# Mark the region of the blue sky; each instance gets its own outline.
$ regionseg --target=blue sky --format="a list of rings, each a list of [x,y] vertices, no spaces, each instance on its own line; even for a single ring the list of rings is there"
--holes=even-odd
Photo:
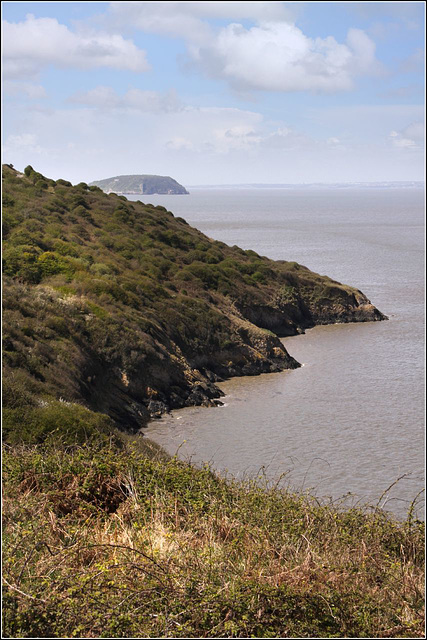
[[[23,169],[28,163],[49,177],[88,181],[127,173],[150,173],[172,176],[184,185],[264,182],[279,183],[424,180],[425,94],[425,2],[215,2],[3,2],[3,160]]]

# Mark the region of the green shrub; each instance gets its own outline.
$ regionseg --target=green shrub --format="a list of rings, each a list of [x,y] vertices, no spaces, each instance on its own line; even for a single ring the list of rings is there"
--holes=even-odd
[[[259,283],[265,283],[266,281],[266,276],[262,273],[259,271],[257,271],[252,274],[252,278],[254,282]]]
[[[41,271],[42,277],[50,276],[61,272],[63,267],[63,263],[60,256],[54,252],[48,251],[38,256],[38,263],[40,267]]]
[[[2,203],[3,207],[13,207],[15,203],[15,200],[7,194],[3,193],[2,196]]]
[[[65,242],[58,238],[53,244],[54,251],[63,256],[67,256],[78,257],[79,255],[77,248],[70,242]]]
[[[95,304],[90,301],[87,301],[87,305],[92,313],[98,318],[103,319],[107,318],[109,315],[107,311],[98,305]]]
[[[79,205],[73,209],[73,213],[77,216],[85,218],[89,218],[91,217],[90,214],[84,206],[80,205]]]
[[[45,205],[46,209],[53,212],[58,212],[62,213],[68,210],[69,208],[67,204],[64,200],[64,199],[58,196],[55,196],[50,202]]]
[[[41,266],[38,262],[38,258],[42,251],[38,247],[28,246],[24,246],[15,247],[13,246],[6,248],[3,252],[3,274],[11,276],[17,276],[22,278],[27,282],[35,284],[39,282],[42,276]]]
[[[128,223],[131,219],[130,212],[127,208],[120,206],[118,207],[117,207],[113,213],[113,217],[115,221],[120,222]]]
[[[208,243],[204,242],[197,242],[195,246],[195,249],[205,252],[209,250],[210,246]]]
[[[83,196],[77,194],[73,196],[72,201],[71,199],[73,209],[74,209],[79,206],[81,206],[87,209],[89,208],[89,205]]]
[[[28,373],[20,369],[9,371],[3,375],[2,386],[2,400],[3,408],[18,409],[27,406],[34,406],[36,403],[35,393],[40,392],[40,386],[36,384]]]
[[[5,441],[11,444],[23,443],[32,444],[37,444],[45,441],[49,438],[57,439],[65,443],[82,443],[103,434],[107,436],[115,431],[110,419],[103,414],[95,413],[78,404],[50,399],[40,400],[41,406],[23,406],[16,408],[5,408],[3,416],[3,432]]]
[[[184,258],[185,263],[190,264],[197,261],[198,262],[205,262],[205,259],[206,253],[197,249],[192,249],[194,250],[189,251]]]
[[[214,265],[210,265],[198,262],[194,262],[190,265],[186,266],[184,270],[190,273],[194,276],[202,281],[205,287],[210,287],[216,289],[218,284],[218,280],[220,275],[219,272]]]
[[[111,266],[101,263],[95,262],[97,263],[92,264],[90,268],[90,271],[96,275],[100,276],[105,275],[111,274],[112,272]]]

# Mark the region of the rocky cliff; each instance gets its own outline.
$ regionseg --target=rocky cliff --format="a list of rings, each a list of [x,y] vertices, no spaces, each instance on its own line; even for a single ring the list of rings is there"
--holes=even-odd
[[[49,180],[28,166],[23,174],[6,165],[3,169],[4,304],[3,323],[5,406],[13,411],[53,399],[80,404],[111,417],[123,430],[135,431],[167,409],[199,404],[216,404],[221,396],[217,383],[226,377],[276,371],[299,366],[280,342],[279,337],[295,334],[320,323],[377,321],[385,318],[360,291],[319,275],[294,262],[276,261],[210,239],[164,208],[127,201],[125,197],[104,193],[96,186]]]

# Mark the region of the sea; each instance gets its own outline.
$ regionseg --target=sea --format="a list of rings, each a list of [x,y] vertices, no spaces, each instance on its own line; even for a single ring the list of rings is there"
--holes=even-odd
[[[144,433],[174,455],[198,465],[208,463],[219,473],[243,479],[253,478],[314,496],[321,502],[345,506],[381,507],[401,520],[408,516],[424,519],[425,335],[425,193],[423,184],[399,186],[348,185],[344,186],[229,187],[191,188],[189,195],[127,196],[131,199],[163,205],[211,238],[254,251],[269,258],[294,261],[338,281],[359,288],[390,320],[383,322],[322,326],[307,330],[305,334],[282,339],[286,349],[304,366],[293,371],[230,379],[219,385],[224,393],[223,406],[214,408],[196,407],[176,411],[150,423]]]

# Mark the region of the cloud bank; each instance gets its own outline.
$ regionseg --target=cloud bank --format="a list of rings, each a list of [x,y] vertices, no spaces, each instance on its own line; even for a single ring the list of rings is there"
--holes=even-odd
[[[73,32],[54,18],[36,18],[28,13],[25,21],[17,23],[3,22],[3,62],[4,76],[11,79],[36,76],[41,70],[51,65],[60,68],[73,68],[84,70],[106,67],[141,72],[147,71],[150,67],[146,59],[145,51],[138,49],[132,41],[124,39],[121,35],[91,31]]]
[[[332,36],[314,39],[307,36],[293,22],[287,6],[278,2],[135,2],[129,3],[113,2],[110,6],[111,24],[127,26],[141,31],[182,38],[187,44],[188,55],[193,67],[213,77],[224,79],[237,90],[337,92],[354,88],[354,77],[378,73],[381,67],[375,56],[375,42],[361,29],[349,29],[345,43],[340,43]],[[210,24],[207,18],[236,19],[240,21],[220,27]],[[241,23],[246,20],[256,22],[255,26],[247,27]]]
[[[131,110],[144,113],[167,113],[181,110],[184,106],[178,97],[176,91],[172,89],[163,93],[155,91],[141,90],[136,88],[130,89],[121,97],[112,87],[104,86],[99,86],[86,92],[78,92],[74,94],[69,98],[68,102],[106,110],[118,109],[121,110]]]
[[[391,131],[389,135],[392,142],[393,146],[405,149],[418,149],[424,147],[425,139],[425,124],[422,122],[414,122],[409,125],[400,131]]]
[[[266,23],[247,29],[239,24],[231,24],[221,30],[216,40],[206,47],[191,47],[192,57],[213,75],[222,75],[238,88],[277,91],[304,91],[329,92],[352,89],[354,76],[373,72],[378,67],[375,57],[375,46],[372,40],[360,29],[350,29],[347,36],[346,44],[340,44],[332,37],[312,39],[304,35],[300,29],[293,25],[282,22],[280,23]]]

